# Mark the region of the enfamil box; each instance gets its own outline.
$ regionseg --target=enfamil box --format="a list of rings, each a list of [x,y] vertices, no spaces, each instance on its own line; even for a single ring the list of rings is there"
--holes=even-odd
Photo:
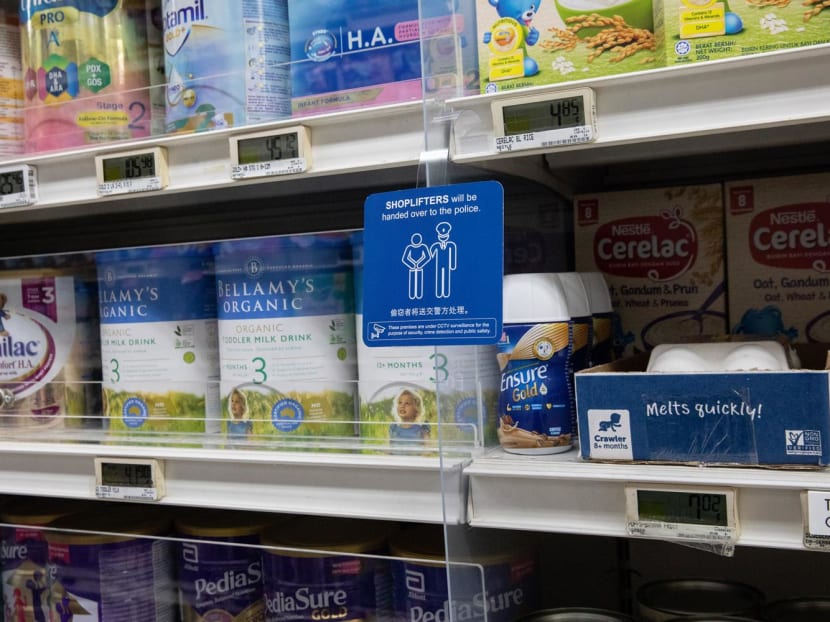
[[[830,343],[830,174],[809,175],[740,181],[727,184],[725,194],[727,217],[726,221],[730,307],[730,325],[734,333],[770,335],[783,335],[794,341]]]
[[[765,52],[820,44],[830,42],[830,9],[824,0],[654,0],[654,29],[662,62],[668,65],[750,55]]]
[[[482,92],[488,93],[638,71],[655,67],[658,61],[653,28],[652,0],[477,0],[479,67]]]
[[[576,270],[580,272],[602,272],[609,286],[613,306],[622,326],[615,328],[615,348],[625,353],[631,349],[648,350],[659,344],[680,341],[700,340],[727,333],[724,275],[722,185],[705,185],[606,193],[578,196],[575,201],[575,248]]]

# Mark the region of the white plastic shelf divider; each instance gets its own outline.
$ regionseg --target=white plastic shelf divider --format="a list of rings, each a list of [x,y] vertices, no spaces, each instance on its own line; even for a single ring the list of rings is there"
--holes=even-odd
[[[650,159],[693,152],[708,153],[824,139],[830,136],[830,78],[830,44],[812,47],[645,71],[641,72],[454,100],[450,102],[457,116],[454,126],[453,160],[459,164],[545,153],[553,165],[572,167],[618,160]],[[544,150],[522,151],[496,154],[490,102],[530,94],[551,94],[577,87],[591,87],[596,93],[598,117],[598,140],[593,143]]]
[[[545,456],[515,456],[496,448],[471,463],[464,471],[469,479],[469,522],[472,526],[536,531],[613,536],[626,536],[624,487],[628,483],[682,484],[733,487],[737,489],[738,512],[741,529],[738,545],[795,549],[802,548],[803,532],[800,493],[805,490],[830,490],[830,473],[825,471],[779,470],[758,468],[667,465],[651,464],[607,464],[582,461],[576,451]]]
[[[163,459],[167,492],[160,504],[175,505],[434,523],[443,523],[441,461],[436,457],[365,455],[311,452],[259,451],[234,451],[213,449],[125,446],[108,446],[0,441],[0,493],[86,499],[95,499],[94,457]],[[461,461],[445,459],[443,479],[448,523],[464,523],[465,492]]]

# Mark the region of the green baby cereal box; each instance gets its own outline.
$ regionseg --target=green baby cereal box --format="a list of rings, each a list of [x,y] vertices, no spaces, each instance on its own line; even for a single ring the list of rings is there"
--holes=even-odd
[[[656,66],[657,56],[653,25],[652,0],[477,0],[477,13],[480,79],[482,92],[488,93],[638,71]]]
[[[110,431],[138,435],[200,433],[217,431],[219,410],[217,325],[212,252],[209,245],[181,246],[131,249],[97,253],[97,264],[103,377],[103,409]]]
[[[826,43],[830,41],[830,11],[826,0],[655,0],[654,24],[661,60],[670,65],[719,59]]]

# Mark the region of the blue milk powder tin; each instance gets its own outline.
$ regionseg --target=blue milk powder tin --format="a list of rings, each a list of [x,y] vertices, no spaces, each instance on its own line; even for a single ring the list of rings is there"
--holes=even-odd
[[[388,619],[392,604],[391,584],[387,559],[378,556],[386,552],[387,536],[393,530],[390,524],[344,519],[310,518],[271,529],[263,535],[263,543],[268,546],[285,547],[266,550],[263,556],[265,590],[266,622],[338,620],[370,620]]]
[[[453,559],[450,568],[452,579],[453,601],[449,601],[446,559],[443,540],[443,530],[438,526],[425,525],[397,533],[390,541],[395,617],[398,622],[447,622],[452,619],[458,622],[498,622],[511,622],[532,611],[538,606],[537,561],[533,552],[513,542],[488,536],[470,547],[477,554],[466,559]]]

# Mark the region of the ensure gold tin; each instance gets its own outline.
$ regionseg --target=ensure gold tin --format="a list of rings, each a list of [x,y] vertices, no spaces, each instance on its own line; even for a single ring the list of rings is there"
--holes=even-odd
[[[50,574],[49,597],[49,619],[61,622],[80,618],[92,622],[174,622],[176,618],[171,541],[157,538],[168,534],[168,521],[157,514],[127,506],[91,510],[62,518],[54,522],[46,534]]]
[[[607,610],[590,608],[558,608],[554,609],[543,610],[532,613],[516,621],[517,622],[633,622],[633,619],[626,615],[616,612]]]
[[[636,591],[635,617],[642,622],[664,622],[679,617],[714,615],[751,618],[760,616],[764,598],[761,592],[753,587],[741,583],[704,579],[674,579],[655,581],[643,585]]]
[[[182,622],[262,622],[265,612],[263,589],[262,551],[258,546],[261,542],[261,534],[269,524],[269,519],[256,514],[228,511],[199,511],[175,522],[177,535],[188,540],[178,542],[176,557],[179,585],[179,596]]]
[[[387,549],[387,535],[393,530],[390,525],[369,521],[321,518],[310,518],[273,528],[263,535],[263,544],[282,548],[266,550],[263,555],[266,615],[265,622],[338,620],[369,621],[389,618],[392,608],[391,584],[387,559],[380,557]]]
[[[765,619],[769,622],[827,622],[830,618],[830,597],[805,597],[784,599],[771,603],[765,610]]]

